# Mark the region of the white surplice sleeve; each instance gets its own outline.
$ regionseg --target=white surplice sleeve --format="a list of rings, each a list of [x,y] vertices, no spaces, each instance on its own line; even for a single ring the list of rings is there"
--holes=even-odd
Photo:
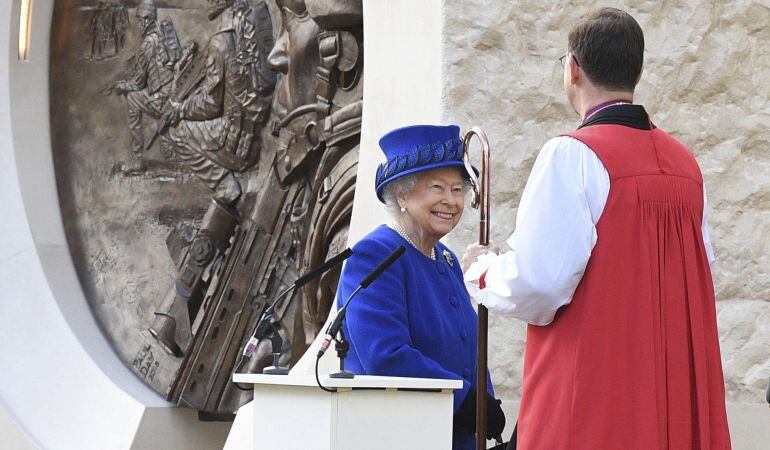
[[[498,255],[491,253],[481,256],[465,273],[466,286],[474,299],[496,313],[516,318],[534,325],[547,325],[552,321],[558,308],[569,303],[584,272],[597,238],[596,225],[606,204],[610,183],[608,172],[596,154],[580,141],[569,137],[557,137],[547,142],[539,153],[522,196],[517,216],[515,230],[508,243],[512,250]],[[704,186],[704,211],[702,225],[704,243],[710,264],[715,260],[709,235],[706,217],[706,195]],[[478,280],[484,272],[485,288],[479,289]]]
[[[580,280],[597,239],[595,226],[605,205],[609,189],[609,175],[598,157],[584,143],[569,137],[557,137],[547,142],[538,155],[523,193],[517,216],[515,231],[508,241],[512,251],[497,255],[491,253],[481,256],[465,273],[466,286],[473,297],[496,313],[514,317],[535,325],[546,325],[551,322],[557,309],[569,303]],[[479,290],[478,277],[485,272],[486,288]]]

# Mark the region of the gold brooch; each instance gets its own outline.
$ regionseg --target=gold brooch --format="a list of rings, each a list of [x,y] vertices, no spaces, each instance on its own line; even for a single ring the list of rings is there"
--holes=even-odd
[[[451,267],[455,266],[454,265],[454,259],[453,259],[451,254],[448,250],[444,250],[443,253],[448,265]]]

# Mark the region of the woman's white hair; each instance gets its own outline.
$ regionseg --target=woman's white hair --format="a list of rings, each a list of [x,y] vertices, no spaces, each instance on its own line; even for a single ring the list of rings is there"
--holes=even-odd
[[[415,187],[420,175],[419,173],[413,173],[396,179],[387,183],[383,188],[383,194],[382,194],[386,209],[392,217],[396,217],[400,212],[400,207],[398,201],[398,195],[406,196]]]

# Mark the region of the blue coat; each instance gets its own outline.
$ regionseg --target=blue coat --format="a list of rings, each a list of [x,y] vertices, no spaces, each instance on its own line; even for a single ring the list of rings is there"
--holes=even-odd
[[[354,246],[353,253],[343,269],[337,295],[339,308],[367,274],[398,246],[405,246],[406,252],[367,288],[358,293],[349,306],[344,324],[344,332],[350,343],[350,351],[345,361],[346,369],[358,374],[447,379],[462,379],[463,388],[454,392],[454,411],[458,409],[471,387],[476,387],[477,317],[463,282],[462,270],[456,256],[441,243],[436,244],[436,262],[422,254],[391,228],[381,225]],[[475,449],[475,434],[456,428],[453,435],[453,450]],[[493,395],[492,385],[489,381],[489,393]]]

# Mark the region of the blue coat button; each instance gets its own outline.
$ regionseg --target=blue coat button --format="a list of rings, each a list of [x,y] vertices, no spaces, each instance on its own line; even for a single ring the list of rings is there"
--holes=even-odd
[[[468,334],[467,330],[464,327],[461,331],[461,337],[463,341],[467,340],[469,335]]]
[[[463,377],[466,379],[470,379],[470,374],[471,376],[470,369],[466,367],[466,368],[463,369]]]
[[[436,265],[437,272],[443,275],[446,271],[446,268],[444,264],[443,263],[437,262]]]
[[[450,296],[449,299],[450,304],[454,307],[456,307],[459,305],[459,301],[456,296]]]

